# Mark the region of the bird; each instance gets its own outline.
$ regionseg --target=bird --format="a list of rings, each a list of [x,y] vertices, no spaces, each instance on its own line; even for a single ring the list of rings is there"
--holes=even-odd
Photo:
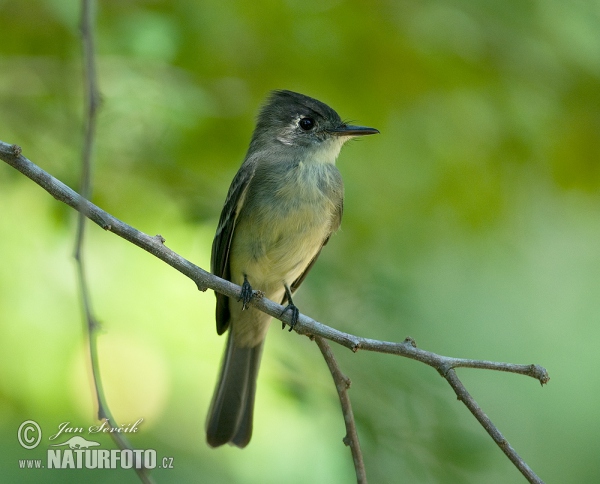
[[[309,96],[286,90],[272,91],[260,111],[246,156],[229,188],[212,245],[211,273],[242,287],[238,300],[216,292],[216,325],[219,336],[229,330],[219,377],[206,420],[207,443],[214,448],[228,443],[243,449],[251,440],[257,379],[265,338],[272,318],[249,304],[257,291],[269,299],[286,305],[284,312],[291,311],[291,332],[298,319],[299,312],[291,298],[304,280],[333,233],[339,228],[343,212],[344,184],[335,162],[344,143],[355,137],[380,133],[377,129],[346,124],[331,107]]]

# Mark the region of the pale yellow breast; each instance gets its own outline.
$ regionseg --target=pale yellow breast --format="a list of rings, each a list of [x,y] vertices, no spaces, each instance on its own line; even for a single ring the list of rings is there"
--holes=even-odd
[[[252,286],[267,293],[278,291],[284,283],[290,285],[299,277],[321,248],[323,242],[331,232],[331,225],[337,206],[318,186],[329,182],[330,171],[317,164],[300,164],[297,170],[289,173],[286,180],[265,201],[252,207],[252,214],[240,218],[232,244],[230,260],[232,280],[243,282],[243,275],[247,274]]]

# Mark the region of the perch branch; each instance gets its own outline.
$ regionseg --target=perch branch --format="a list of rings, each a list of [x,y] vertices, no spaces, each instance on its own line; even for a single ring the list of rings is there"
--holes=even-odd
[[[88,218],[104,229],[112,232],[154,255],[194,281],[200,290],[211,289],[230,297],[237,299],[241,290],[239,286],[210,274],[166,247],[164,238],[159,235],[153,237],[143,233],[114,217],[83,198],[64,184],[21,155],[21,148],[0,141],[0,158],[42,187],[55,198],[78,210],[84,209]],[[549,381],[549,377],[545,369],[537,365],[523,365],[447,357],[419,349],[411,337],[400,343],[374,340],[345,333],[320,323],[301,313],[294,328],[298,334],[319,336],[344,346],[355,352],[361,349],[371,351],[398,355],[422,362],[434,368],[452,385],[455,375],[453,369],[459,367],[495,370],[525,375],[536,379],[543,385]],[[289,312],[283,312],[283,306],[264,298],[253,298],[251,304],[260,310],[283,322],[290,324],[291,316]],[[534,483],[543,482],[529,468],[510,446],[500,446],[513,462],[518,461],[523,463],[519,468],[528,481]],[[475,417],[479,420],[480,416],[474,413]],[[474,408],[467,406],[472,412]],[[499,432],[494,426],[494,432]]]

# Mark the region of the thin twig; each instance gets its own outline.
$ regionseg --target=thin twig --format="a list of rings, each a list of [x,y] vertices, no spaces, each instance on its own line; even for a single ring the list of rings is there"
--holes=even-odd
[[[96,71],[94,31],[95,10],[96,6],[94,0],[82,0],[81,9],[81,34],[83,49],[84,79],[84,104],[85,108],[84,123],[84,141],[82,151],[82,170],[80,184],[81,196],[86,200],[90,200],[92,191],[91,171],[97,113],[100,103],[100,99]],[[80,203],[78,208],[79,212],[74,255],[86,325],[92,373],[98,411],[98,419],[106,421],[111,428],[120,428],[111,413],[104,393],[100,371],[97,341],[98,339],[99,324],[92,310],[91,299],[88,288],[83,253],[83,246],[85,233],[86,207],[85,203]],[[110,436],[119,448],[134,450],[131,445],[121,432],[110,432]],[[135,471],[143,483],[152,483],[147,469],[135,467]]]
[[[159,235],[152,237],[139,231],[109,214],[85,199],[64,184],[21,155],[21,147],[0,141],[0,158],[35,182],[57,199],[78,210],[85,210],[87,217],[104,229],[112,232],[154,255],[194,281],[200,290],[210,289],[236,299],[241,291],[240,287],[205,271],[165,246],[163,237]],[[536,365],[523,365],[447,357],[419,349],[411,337],[400,343],[374,340],[345,333],[320,323],[301,313],[294,328],[298,334],[319,336],[344,346],[355,352],[359,349],[402,356],[422,362],[434,368],[451,384],[455,376],[452,368],[463,367],[495,370],[525,375],[536,379],[543,385],[549,381],[549,376],[543,367]],[[285,323],[290,324],[292,316],[280,305],[263,297],[252,299],[251,304],[258,309]],[[518,461],[526,465],[511,447],[501,448],[513,462]],[[534,473],[524,473],[521,466],[519,469],[530,482],[542,482]]]
[[[463,402],[500,448],[526,478],[530,483],[543,484],[543,482],[519,456],[502,434],[494,425],[472,397],[456,374],[455,370],[451,368],[446,375],[446,379],[454,390],[459,400]]]
[[[80,27],[83,47],[84,81],[84,106],[85,110],[84,123],[84,140],[82,152],[82,170],[80,184],[80,194],[88,201],[91,197],[91,161],[93,150],[97,113],[100,101],[100,95],[98,90],[95,61],[94,32],[95,2],[91,0],[82,0],[81,23]],[[78,220],[76,240],[75,258],[81,265],[81,254],[83,246],[86,213],[80,209]]]
[[[346,431],[346,435],[343,439],[344,444],[350,447],[357,479],[357,484],[367,484],[366,472],[352,408],[348,392],[351,382],[342,372],[329,345],[325,339],[319,336],[315,336],[315,341],[319,348],[326,362],[334,381],[342,409]]]
[[[84,80],[85,101],[84,126],[84,140],[82,150],[82,169],[80,183],[82,198],[91,199],[91,162],[98,104],[98,93],[96,84],[93,29],[93,8],[91,0],[83,0],[81,15],[81,34],[83,46]],[[105,419],[105,413],[101,395],[103,394],[101,381],[97,365],[96,344],[96,339],[98,324],[92,310],[85,272],[83,256],[83,247],[86,216],[84,204],[80,204],[75,243],[74,258],[75,258],[88,339],[91,363],[97,402],[99,419]]]

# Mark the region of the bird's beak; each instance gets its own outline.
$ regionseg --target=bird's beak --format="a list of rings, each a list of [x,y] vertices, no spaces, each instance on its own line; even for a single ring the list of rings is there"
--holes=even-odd
[[[327,130],[331,135],[338,136],[361,136],[375,134],[380,134],[379,130],[369,127],[350,125],[343,124],[337,128]]]

